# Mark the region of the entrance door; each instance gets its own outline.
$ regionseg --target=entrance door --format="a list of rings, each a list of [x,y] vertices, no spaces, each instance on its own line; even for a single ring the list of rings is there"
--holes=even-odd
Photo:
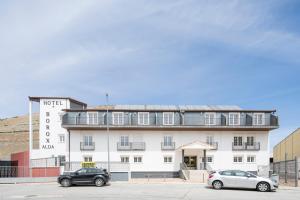
[[[189,169],[197,169],[197,156],[184,156],[184,162],[187,166]]]

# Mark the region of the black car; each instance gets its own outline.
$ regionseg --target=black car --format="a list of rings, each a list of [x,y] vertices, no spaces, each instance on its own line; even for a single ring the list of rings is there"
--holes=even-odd
[[[106,184],[110,180],[110,176],[105,169],[93,168],[82,168],[74,172],[64,172],[63,175],[60,175],[57,180],[59,184],[60,184],[64,187],[68,187],[74,184],[75,185],[92,185],[92,184],[97,186],[100,187]]]

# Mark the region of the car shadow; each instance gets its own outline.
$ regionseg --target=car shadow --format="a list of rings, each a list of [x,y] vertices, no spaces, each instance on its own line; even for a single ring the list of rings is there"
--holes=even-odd
[[[252,191],[259,192],[255,189],[251,189],[243,188],[231,188],[227,187],[229,188],[225,187],[227,188],[223,188],[219,190],[229,190],[244,191]],[[205,186],[206,189],[216,190],[212,187],[210,186]],[[272,191],[268,191],[271,192],[276,192],[276,190],[270,190]]]
[[[88,184],[86,185],[72,185],[69,187],[96,187],[96,188],[98,187],[93,184]],[[111,183],[108,183],[104,185],[98,188],[104,187],[111,186]],[[64,187],[60,185],[58,186],[60,187],[65,188],[69,188],[68,187]]]

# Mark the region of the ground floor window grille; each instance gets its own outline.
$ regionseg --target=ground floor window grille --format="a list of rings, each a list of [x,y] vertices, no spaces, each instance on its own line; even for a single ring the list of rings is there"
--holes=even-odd
[[[124,163],[129,163],[129,156],[121,156],[121,162]]]
[[[233,158],[233,162],[236,163],[242,163],[243,161],[243,157],[241,156],[234,156]]]
[[[255,163],[255,156],[247,156],[247,162],[250,163]]]
[[[172,163],[172,156],[165,156],[164,159],[164,163]]]
[[[93,161],[92,156],[84,156],[84,162],[92,162]]]
[[[134,163],[142,163],[142,157],[140,156],[135,156],[134,159]]]

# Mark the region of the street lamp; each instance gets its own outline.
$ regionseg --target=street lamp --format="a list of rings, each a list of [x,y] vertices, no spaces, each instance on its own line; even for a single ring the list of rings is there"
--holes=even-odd
[[[109,174],[110,172],[110,145],[109,138],[110,140],[109,135],[109,125],[108,110],[108,100],[109,96],[107,92],[106,94],[106,108],[107,106],[106,115],[106,122],[107,128],[106,126],[107,130],[107,145],[108,161],[107,168]]]

